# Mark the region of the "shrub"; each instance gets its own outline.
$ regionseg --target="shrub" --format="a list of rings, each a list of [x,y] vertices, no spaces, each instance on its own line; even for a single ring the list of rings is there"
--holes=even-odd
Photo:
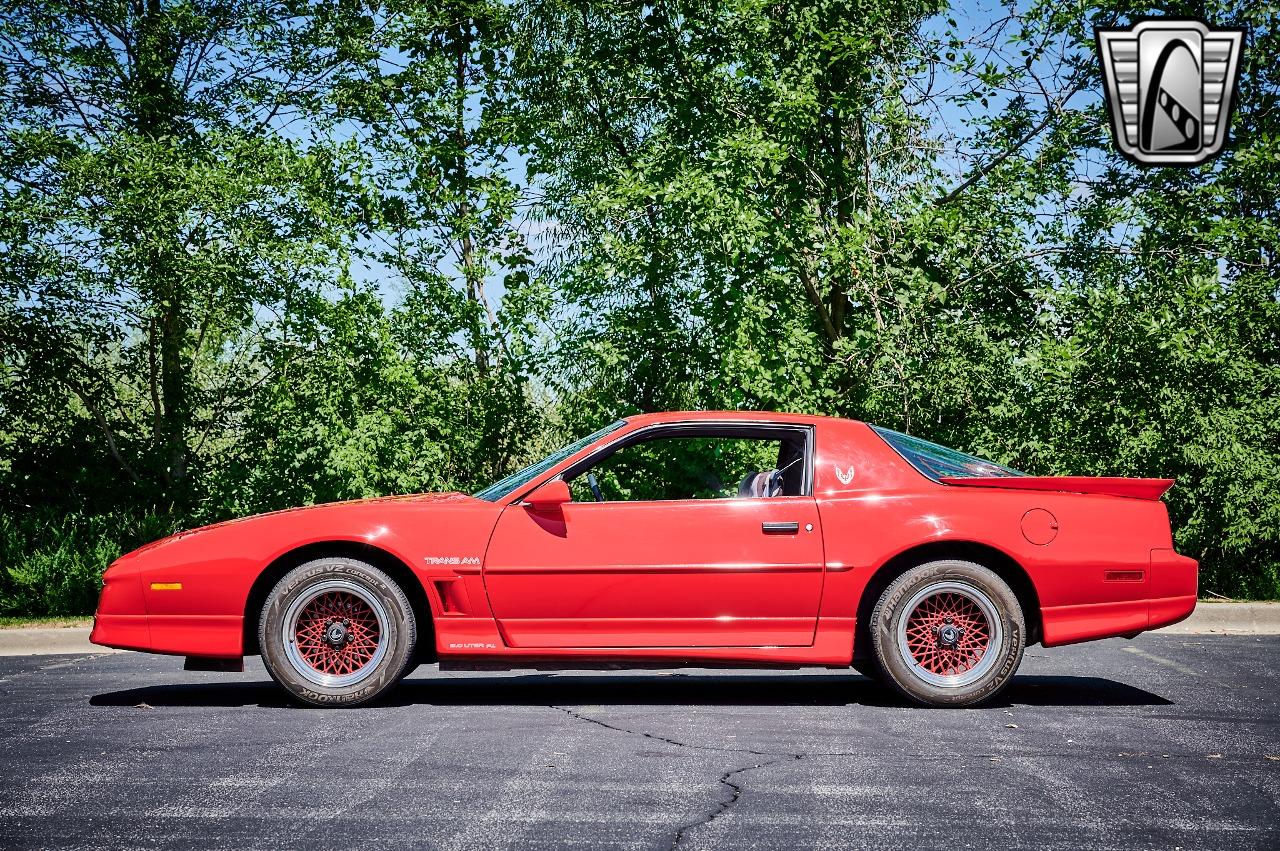
[[[18,515],[0,514],[0,615],[43,616],[88,614],[94,610],[104,570],[119,554],[169,532],[168,521],[158,516],[60,514],[46,510]]]

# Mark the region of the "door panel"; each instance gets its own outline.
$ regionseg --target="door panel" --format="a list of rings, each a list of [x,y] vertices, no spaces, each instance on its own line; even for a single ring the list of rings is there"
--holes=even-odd
[[[505,509],[493,534],[484,563],[485,584],[493,610],[508,641],[518,647],[808,646],[812,643],[823,582],[823,546],[815,500],[809,497],[638,502],[568,503],[559,516],[540,514],[518,504]]]

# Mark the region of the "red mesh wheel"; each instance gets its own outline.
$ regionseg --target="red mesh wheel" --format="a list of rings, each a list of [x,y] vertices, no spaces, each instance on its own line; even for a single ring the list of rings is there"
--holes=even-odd
[[[357,672],[372,661],[378,649],[381,632],[379,621],[372,607],[361,597],[348,591],[336,590],[323,593],[306,603],[297,614],[294,631],[294,642],[299,657],[317,672],[331,676],[344,676]]]
[[[417,632],[412,604],[394,580],[376,567],[349,557],[324,556],[297,566],[281,577],[266,599],[259,617],[258,636],[263,663],[272,678],[300,702],[315,706],[352,706],[370,702],[396,685],[415,656]]]
[[[905,633],[907,647],[915,663],[924,670],[934,675],[948,677],[961,675],[972,670],[979,664],[991,643],[991,626],[986,615],[976,602],[963,594],[952,591],[942,591],[922,598],[906,618]]]

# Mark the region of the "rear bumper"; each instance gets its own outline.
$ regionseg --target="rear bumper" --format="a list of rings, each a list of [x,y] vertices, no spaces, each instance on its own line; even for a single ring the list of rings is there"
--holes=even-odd
[[[1151,554],[1150,583],[1151,593],[1148,628],[1152,629],[1176,623],[1189,617],[1194,610],[1198,593],[1198,562],[1188,557],[1180,555],[1171,549],[1152,549]]]
[[[1042,609],[1044,646],[1054,646],[1116,636],[1129,636],[1182,621],[1191,615],[1197,602],[1198,582],[1198,562],[1169,549],[1152,549],[1150,553],[1150,563],[1143,596],[1136,599],[1111,602],[1050,607]]]

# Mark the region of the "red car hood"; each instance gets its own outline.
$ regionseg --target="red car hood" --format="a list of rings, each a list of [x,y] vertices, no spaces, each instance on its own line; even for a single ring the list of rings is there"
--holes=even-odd
[[[263,518],[296,513],[318,511],[339,506],[346,506],[404,502],[433,503],[473,500],[472,496],[459,492],[433,493],[400,495],[333,502],[290,508],[232,519],[185,530],[147,544],[123,556],[121,560],[134,557],[159,545],[182,539],[197,533],[258,520]]]
[[[1068,476],[1058,477],[1004,476],[1000,477],[943,477],[939,479],[944,484],[961,486],[1099,494],[1150,500],[1158,500],[1174,483],[1173,479]]]
[[[290,508],[232,519],[177,533],[178,536],[253,520],[264,517],[320,510],[338,506],[366,505],[384,503],[409,502],[430,503],[473,499],[473,497],[460,492],[432,493],[399,495],[341,501]]]

